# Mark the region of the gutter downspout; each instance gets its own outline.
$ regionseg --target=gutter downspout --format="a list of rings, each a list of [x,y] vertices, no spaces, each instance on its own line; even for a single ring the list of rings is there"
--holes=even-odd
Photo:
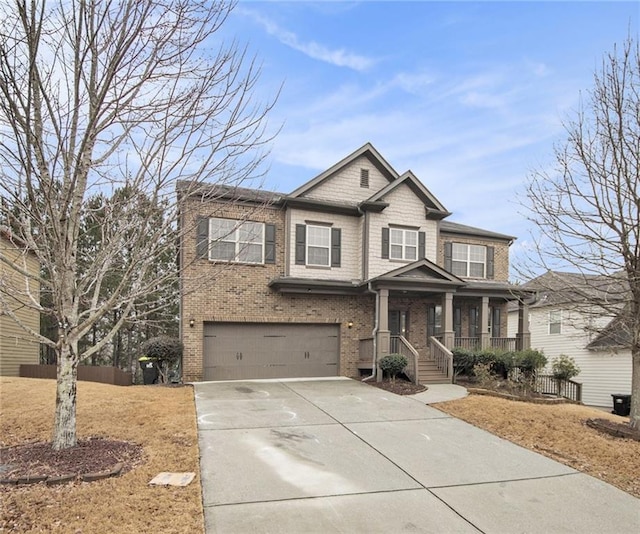
[[[372,289],[371,282],[368,282],[368,291],[376,295],[375,306],[375,319],[374,328],[372,332],[373,342],[373,350],[372,373],[370,376],[366,377],[361,381],[365,382],[376,377],[377,371],[377,335],[379,328],[379,292]]]

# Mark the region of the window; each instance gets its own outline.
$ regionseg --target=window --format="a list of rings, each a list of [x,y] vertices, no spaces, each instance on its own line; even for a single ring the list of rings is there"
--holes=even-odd
[[[463,244],[457,243],[452,243],[451,266],[451,272],[457,276],[477,278],[485,278],[485,271],[487,247],[478,245]]]
[[[264,224],[255,222],[243,222],[231,219],[211,218],[209,222],[209,236],[210,242],[209,259],[219,261],[234,261],[246,263],[264,263]]]
[[[331,228],[324,226],[317,226],[307,225],[307,238],[306,249],[307,265],[322,266],[330,266],[331,235]]]
[[[549,334],[561,334],[562,315],[561,310],[554,310],[549,312]]]
[[[389,236],[390,242],[389,256],[391,259],[415,261],[418,256],[418,232],[414,230],[401,229],[397,228],[390,228]]]
[[[360,168],[360,187],[363,188],[369,188],[369,170],[364,168]]]
[[[295,264],[316,267],[341,267],[341,229],[333,227],[329,225],[313,224],[297,224],[295,230]]]

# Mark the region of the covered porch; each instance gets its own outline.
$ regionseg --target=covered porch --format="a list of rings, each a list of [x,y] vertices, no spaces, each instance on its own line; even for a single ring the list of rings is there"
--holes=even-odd
[[[375,326],[373,336],[360,339],[358,367],[364,372],[370,372],[382,379],[376,363],[387,354],[399,353],[405,355],[409,362],[406,371],[413,381],[423,383],[450,383],[453,378],[453,348],[480,349],[523,350],[530,347],[530,335],[528,331],[528,309],[522,291],[508,283],[484,280],[470,281],[460,279],[426,260],[372,280],[369,287],[376,295]],[[515,337],[507,337],[507,303],[514,300],[519,301],[519,328]]]

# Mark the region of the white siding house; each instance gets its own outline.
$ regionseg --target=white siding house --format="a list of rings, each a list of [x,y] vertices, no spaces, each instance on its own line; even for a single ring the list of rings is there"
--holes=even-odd
[[[594,331],[602,329],[612,320],[604,315],[594,322],[593,316],[570,307],[570,303],[558,304],[556,299],[551,298],[547,300],[548,292],[540,291],[529,310],[529,326],[532,348],[543,351],[548,360],[548,369],[550,373],[552,360],[563,354],[573,358],[582,372],[572,380],[582,383],[582,400],[584,404],[595,406],[612,408],[612,394],[631,394],[632,359],[630,350],[618,347],[590,346],[596,337]],[[517,310],[509,310],[508,336],[517,331],[518,314]],[[553,273],[560,276],[566,273]]]

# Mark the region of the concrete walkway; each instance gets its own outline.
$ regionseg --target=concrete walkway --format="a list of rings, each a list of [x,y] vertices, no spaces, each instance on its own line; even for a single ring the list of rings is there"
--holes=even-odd
[[[634,534],[640,531],[640,500],[611,486],[463,422],[424,404],[445,395],[446,390],[434,387],[422,397],[401,397],[350,379],[325,379],[321,380],[195,383],[201,463],[201,479],[207,533],[385,533],[406,532],[511,534],[526,533]],[[465,393],[449,389],[448,395]]]

